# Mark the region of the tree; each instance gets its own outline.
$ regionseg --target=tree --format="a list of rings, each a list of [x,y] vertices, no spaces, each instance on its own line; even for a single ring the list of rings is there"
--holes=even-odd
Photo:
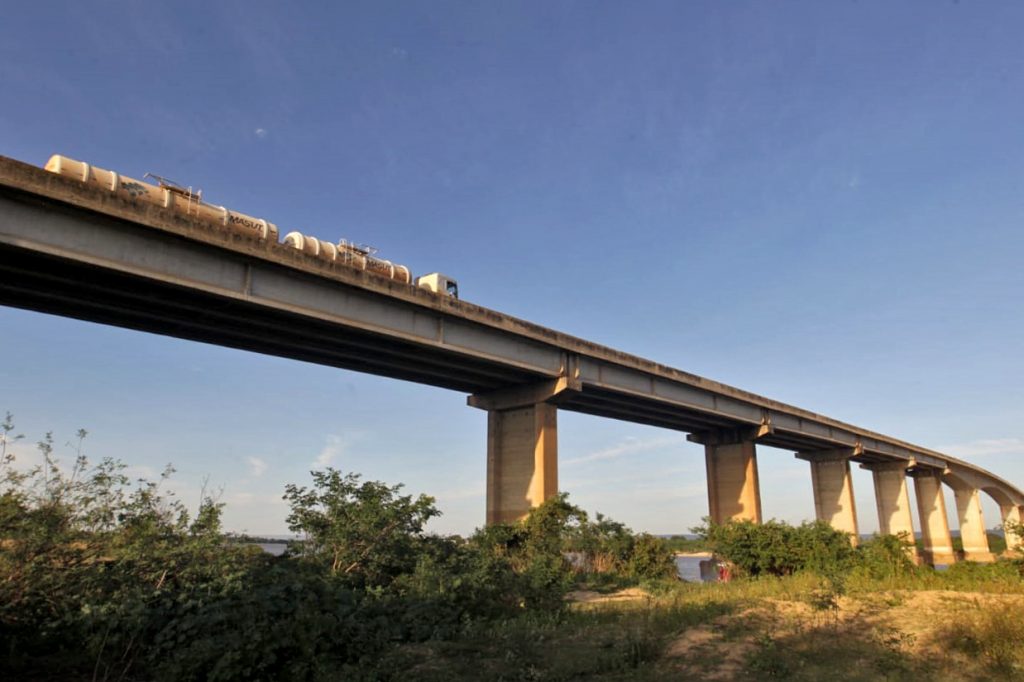
[[[416,549],[422,538],[425,522],[441,514],[434,505],[434,498],[424,495],[415,498],[399,495],[401,485],[391,486],[375,481],[361,482],[358,474],[344,474],[332,468],[321,471],[312,471],[313,486],[309,488],[288,484],[284,497],[291,507],[287,520],[289,530],[304,535],[304,540],[293,546],[292,553],[313,561],[325,563],[333,575],[342,576],[355,587],[385,587],[398,576],[412,571],[416,563]]]

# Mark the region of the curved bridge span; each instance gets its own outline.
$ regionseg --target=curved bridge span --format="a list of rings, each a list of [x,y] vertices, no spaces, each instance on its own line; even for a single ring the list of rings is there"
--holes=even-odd
[[[132,201],[0,156],[0,304],[248,350],[422,383],[468,393],[468,404],[488,412],[487,521],[516,520],[557,490],[557,411],[568,410],[682,431],[706,448],[710,516],[716,521],[761,518],[756,445],[788,449],[809,462],[817,517],[857,536],[857,519],[850,476],[851,462],[872,471],[881,532],[914,532],[907,479],[912,477],[927,561],[944,564],[955,560],[941,485],[953,488],[965,559],[991,561],[979,496],[984,492],[997,502],[1004,521],[1022,520],[1024,492],[982,468],[950,456],[467,303],[308,256],[292,248],[226,232],[157,206]]]

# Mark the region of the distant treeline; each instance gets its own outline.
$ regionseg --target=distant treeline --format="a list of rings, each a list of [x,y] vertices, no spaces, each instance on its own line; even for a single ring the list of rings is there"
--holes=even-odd
[[[671,551],[679,553],[691,553],[708,551],[708,547],[705,539],[699,536],[675,535],[666,537],[662,536],[662,540]]]

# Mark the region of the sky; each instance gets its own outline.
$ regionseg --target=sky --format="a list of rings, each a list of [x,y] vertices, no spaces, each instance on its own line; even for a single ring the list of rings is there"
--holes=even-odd
[[[1024,125],[1024,6],[1014,2],[452,2],[284,3],[250,0],[176,3],[73,2],[21,3],[0,21],[0,154],[41,166],[56,152],[140,179],[148,171],[203,190],[205,199],[323,239],[365,242],[417,274],[440,271],[457,278],[464,300],[971,461],[1024,486]],[[172,490],[193,507],[205,488],[224,502],[227,528],[261,534],[286,534],[285,484],[308,484],[310,470],[330,466],[434,496],[443,514],[430,528],[467,534],[484,522],[486,413],[466,407],[464,394],[342,370],[0,307],[0,410],[15,414],[22,463],[33,461],[33,443],[51,430],[66,461],[76,429],[87,428],[86,455],[123,459],[133,476],[152,477],[173,462]],[[559,482],[574,503],[652,533],[685,533],[707,513],[703,448],[668,430],[559,412]],[[758,449],[764,515],[798,523],[814,516],[809,466],[782,449]],[[870,472],[853,469],[861,531],[878,529]],[[999,523],[997,507],[983,495],[986,525]]]

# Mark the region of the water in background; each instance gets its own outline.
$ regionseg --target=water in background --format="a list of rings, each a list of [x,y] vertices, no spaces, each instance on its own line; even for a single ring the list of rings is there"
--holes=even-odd
[[[684,580],[692,582],[702,582],[700,567],[700,562],[711,558],[711,554],[695,554],[693,555],[676,555],[675,560],[679,576]]]
[[[279,556],[284,553],[288,545],[284,543],[257,543],[260,548],[269,553],[275,556]]]

